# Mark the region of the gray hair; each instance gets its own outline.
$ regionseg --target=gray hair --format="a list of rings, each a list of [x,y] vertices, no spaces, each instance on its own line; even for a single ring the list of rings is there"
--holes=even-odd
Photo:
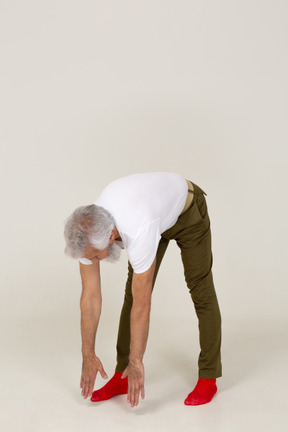
[[[93,204],[91,205],[78,207],[67,220],[65,224],[64,233],[66,244],[65,253],[74,258],[82,258],[89,243],[98,250],[102,250],[107,248],[109,244],[109,240],[112,231],[115,225],[114,219],[110,213],[102,207]]]

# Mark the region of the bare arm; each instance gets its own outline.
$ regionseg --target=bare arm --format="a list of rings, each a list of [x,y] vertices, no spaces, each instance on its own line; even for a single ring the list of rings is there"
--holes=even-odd
[[[131,328],[130,350],[129,361],[129,365],[124,374],[124,376],[128,376],[128,401],[131,405],[131,407],[138,405],[139,399],[139,394],[141,394],[142,400],[145,396],[144,383],[144,371],[143,358],[147,343],[149,329],[149,325],[151,302],[152,287],[156,261],[155,259],[152,265],[145,273],[133,274],[132,286],[133,304],[131,312],[130,324]]]
[[[131,312],[131,329],[130,350],[129,363],[141,363],[143,359],[148,337],[151,302],[152,288],[153,279],[155,267],[155,260],[151,267],[145,273],[133,275],[132,286],[133,304]]]
[[[82,282],[82,292],[80,301],[81,319],[82,357],[83,355],[82,372],[80,386],[82,390],[82,395],[85,399],[92,394],[97,373],[99,372],[103,378],[107,378],[107,375],[104,370],[101,361],[95,354],[95,340],[101,312],[102,298],[101,293],[100,270],[99,261],[88,266],[80,263],[80,271]]]

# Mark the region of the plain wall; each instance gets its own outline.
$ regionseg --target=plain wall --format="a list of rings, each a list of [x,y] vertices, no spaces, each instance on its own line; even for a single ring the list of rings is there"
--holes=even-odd
[[[234,319],[286,319],[287,299],[287,113],[287,2],[283,1],[156,1],[97,1],[85,0],[25,1],[0,1],[1,69],[0,132],[1,148],[1,316],[4,321],[31,317],[52,324],[54,315],[75,323],[79,317],[80,278],[77,263],[64,255],[63,229],[65,220],[77,206],[93,202],[104,187],[116,178],[136,172],[175,171],[197,183],[206,191],[212,227],[215,282],[223,317]],[[190,319],[191,305],[186,291],[179,251],[175,245],[171,245],[164,260],[155,290],[152,314],[174,325],[178,319]],[[103,324],[110,323],[116,331],[126,275],[127,260],[124,252],[119,264],[103,264],[102,276],[104,301]]]

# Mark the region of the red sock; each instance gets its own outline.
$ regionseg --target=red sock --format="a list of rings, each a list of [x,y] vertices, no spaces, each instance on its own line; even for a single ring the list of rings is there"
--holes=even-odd
[[[93,392],[91,397],[91,401],[94,402],[102,401],[107,400],[113,397],[114,396],[121,394],[127,394],[128,390],[128,379],[127,377],[123,379],[121,378],[122,374],[122,372],[115,372],[114,376],[108,381],[106,385],[99,389]]]
[[[185,401],[184,400],[185,405],[198,405],[205,404],[211,401],[216,392],[217,392],[216,379],[204,379],[199,378],[199,379],[194,390],[188,395]]]

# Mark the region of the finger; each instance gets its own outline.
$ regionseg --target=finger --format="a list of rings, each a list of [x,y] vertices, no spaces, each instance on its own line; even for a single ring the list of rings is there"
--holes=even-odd
[[[100,369],[99,367],[100,376],[101,374],[102,378],[107,379],[108,377],[108,376],[104,369],[103,370],[103,366],[102,365]]]
[[[127,398],[127,402],[130,403],[131,399],[131,384],[129,378],[128,379],[128,387]]]
[[[132,381],[130,389],[130,403],[131,407],[134,407],[134,393],[135,389],[134,391],[135,386],[133,382],[134,381]]]
[[[88,387],[88,391],[87,396],[91,397],[90,396],[92,395],[95,384],[96,376],[97,378],[97,372],[96,375],[91,375],[89,381]]]
[[[81,394],[82,397],[85,398],[85,384],[83,384]]]
[[[94,388],[97,375],[97,372],[95,376],[91,376],[90,379],[89,395],[89,397],[92,395]]]
[[[89,381],[86,381],[84,387],[84,398],[87,399],[89,391]]]
[[[132,387],[130,397],[130,401],[131,407],[134,407],[135,403],[135,388],[133,384]]]
[[[134,397],[134,406],[138,406],[139,400],[139,394],[140,390],[138,386],[135,390]]]
[[[84,384],[82,388],[82,395],[85,400],[87,398],[86,393],[87,389],[86,391],[87,386],[85,382],[84,383]]]
[[[141,395],[142,401],[145,397],[145,391],[144,384],[141,389]]]
[[[81,379],[81,385],[80,383],[81,391],[81,395],[84,396],[84,390],[85,384],[83,376]]]
[[[130,403],[130,393],[129,388],[128,386],[127,398],[127,402]]]
[[[91,381],[89,381],[86,387],[86,396],[85,394],[86,397],[85,398],[89,397],[90,393],[90,390],[92,386],[91,385]]]
[[[90,382],[88,390],[87,397],[91,397],[93,390],[94,387],[94,383],[92,382]]]
[[[121,378],[123,379],[127,377],[128,375],[127,371],[125,370],[122,374]]]
[[[133,407],[134,400],[133,393],[134,392],[130,391],[129,402],[131,407]]]

